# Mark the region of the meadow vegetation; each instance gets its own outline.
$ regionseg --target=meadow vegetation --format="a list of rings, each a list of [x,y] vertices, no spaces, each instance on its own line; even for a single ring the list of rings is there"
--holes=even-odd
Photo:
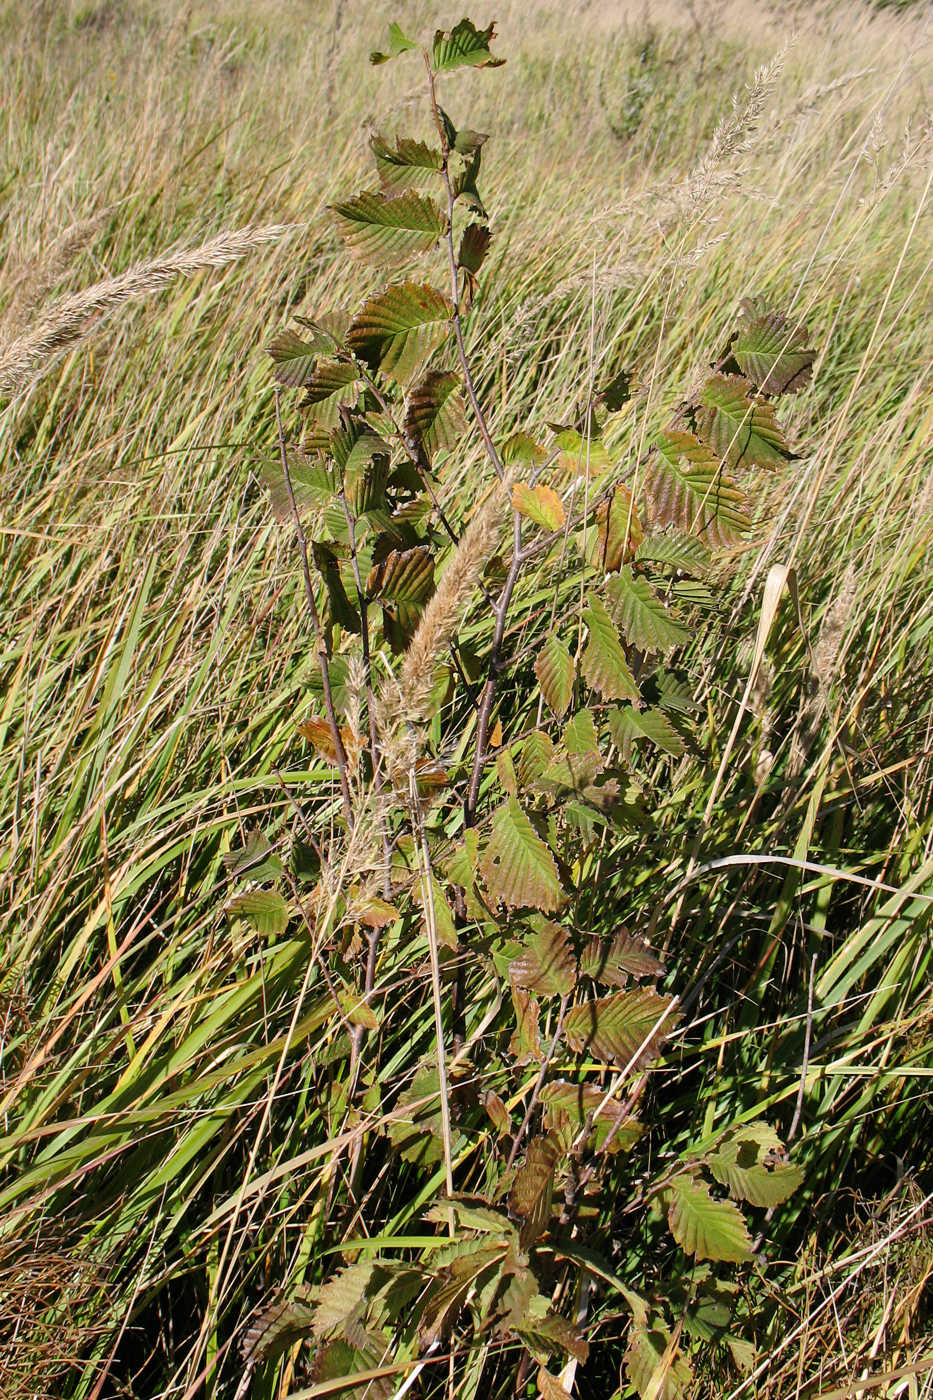
[[[349,338],[369,368],[366,432],[389,442],[400,497],[364,500],[371,476],[322,497],[319,449],[343,472],[360,423],[301,409],[296,386],[313,380],[290,335],[332,358],[351,317],[397,273],[450,290],[445,248],[381,269],[354,258],[346,201],[373,185],[371,132],[436,140],[419,56],[369,67],[393,20],[420,41],[462,17],[422,3],[164,5],[143,0],[0,7],[0,462],[0,747],[0,1392],[5,1397],[308,1397],[331,1394],[784,1397],[931,1394],[929,1104],[933,882],[933,424],[930,321],[931,37],[924,7],[579,0],[496,6],[495,69],[464,67],[440,79],[442,103],[460,126],[486,134],[479,188],[493,238],[461,281],[464,351],[490,444],[468,404],[430,439],[431,471],[389,421],[398,387],[363,334]],[[658,488],[650,445],[706,395],[732,335],[769,306],[813,375],[775,405],[784,434],[767,463],[740,460],[742,499],[716,500],[716,520],[678,512]],[[391,568],[354,530],[391,506],[405,515],[405,551],[437,568],[438,591],[393,592]],[[599,991],[652,1009],[635,1040],[583,1021],[609,950],[619,966]],[[606,570],[641,599],[621,605],[611,665],[593,652]],[[537,870],[507,873],[518,803],[538,781],[523,847]],[[364,654],[351,580],[366,548],[372,618]],[[493,638],[517,529],[532,541]],[[320,653],[326,652],[338,729],[328,723]],[[494,675],[488,735],[476,718]],[[305,576],[295,517],[313,542]]]

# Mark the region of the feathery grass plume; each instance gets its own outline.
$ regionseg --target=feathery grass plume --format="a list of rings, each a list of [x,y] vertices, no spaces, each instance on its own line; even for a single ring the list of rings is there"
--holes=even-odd
[[[249,227],[222,233],[195,248],[143,261],[122,273],[65,298],[53,306],[41,322],[29,332],[15,338],[0,351],[0,394],[14,395],[41,372],[54,353],[85,337],[94,318],[129,300],[149,295],[163,289],[178,277],[190,276],[204,268],[221,267],[241,259],[255,249],[279,240],[297,225],[277,224],[260,227]]]
[[[2,318],[6,331],[23,326],[26,319],[46,298],[54,286],[63,276],[80,252],[91,244],[117,207],[111,204],[89,217],[70,224],[52,241],[44,255],[38,252],[24,259],[10,279],[11,296]]]
[[[383,688],[377,706],[377,724],[390,774],[408,771],[416,755],[417,746],[412,727],[427,716],[425,710],[433,686],[437,664],[446,651],[468,597],[478,582],[482,568],[494,550],[513,477],[507,475],[503,480],[496,482],[463,533],[435,592],[424,613],[404,658],[398,679],[390,679]]]

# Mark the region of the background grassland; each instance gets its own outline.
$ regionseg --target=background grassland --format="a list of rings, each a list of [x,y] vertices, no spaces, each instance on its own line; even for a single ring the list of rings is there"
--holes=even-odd
[[[327,1217],[345,1112],[346,1059],[302,937],[267,944],[225,914],[222,858],[256,820],[275,836],[292,808],[331,784],[294,732],[307,704],[310,648],[290,535],[273,521],[256,473],[275,449],[270,378],[261,347],[293,314],[360,302],[377,278],[348,265],[324,206],[363,183],[367,125],[417,127],[422,95],[414,69],[369,70],[364,58],[392,17],[418,32],[460,18],[424,4],[38,3],[0,9],[0,361],[68,295],[167,252],[197,248],[224,230],[289,226],[275,241],[89,317],[0,407],[0,789],[0,1112],[0,1388],[5,1396],[234,1394],[237,1332],[268,1286],[319,1277],[323,1252],[338,1243]],[[917,1362],[931,1349],[923,1295],[929,1272],[930,893],[933,889],[933,436],[928,12],[827,5],[511,3],[496,6],[506,69],[450,83],[449,107],[489,133],[487,186],[496,242],[469,337],[497,433],[565,419],[592,379],[625,364],[637,375],[629,442],[640,445],[722,343],[741,297],[758,292],[807,322],[819,354],[813,387],[795,400],[789,425],[800,459],[760,487],[762,529],[737,553],[722,628],[695,611],[697,750],[661,774],[656,829],[632,836],[593,904],[599,927],[626,916],[666,950],[670,987],[690,997],[690,1020],[662,1087],[674,1146],[754,1108],[793,1128],[807,1184],[770,1225],[772,1268],[747,1284],[768,1369],[745,1393],[806,1394]],[[774,561],[795,566],[797,601],[785,594],[734,738],[729,737],[749,676],[764,579]],[[693,851],[701,862],[738,854],[781,855],[855,873],[885,889],[784,866],[730,865],[674,892]],[[418,985],[398,983],[411,1011],[393,1070],[430,1034],[429,1006]],[[468,453],[445,483],[455,517],[474,499],[483,462]],[[296,1360],[255,1380],[256,1397],[284,1395],[302,1376]],[[929,1394],[922,1369],[886,1384],[876,1394]],[[420,1202],[399,1194],[395,1229],[418,1228]],[[608,1394],[616,1381],[581,1373],[580,1394]],[[739,1379],[710,1374],[703,1393],[727,1395]],[[332,1097],[310,1090],[332,1053]]]

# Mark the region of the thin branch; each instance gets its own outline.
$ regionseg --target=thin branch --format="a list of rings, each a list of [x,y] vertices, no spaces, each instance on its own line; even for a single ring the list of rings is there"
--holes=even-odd
[[[322,626],[316,603],[308,559],[308,547],[292,485],[281,418],[279,389],[274,392],[275,414],[282,470],[294,522],[301,560],[306,600],[312,622],[322,674],[322,684],[325,710],[333,742],[344,810],[348,823],[352,822],[352,803],[348,777],[348,766],[346,753],[335,714],[329,671],[329,660]]]
[[[448,220],[446,238],[451,284],[451,299],[454,309],[453,323],[459,359],[468,395],[488,457],[498,477],[502,479],[505,473],[477,396],[463,338],[457,261],[453,238],[454,199],[449,170],[450,148],[445,127],[437,102],[435,78],[428,53],[423,53],[428,76],[432,111],[442,150],[442,175],[446,191]]]
[[[531,1097],[522,1122],[514,1138],[506,1166],[506,1171],[513,1165],[525,1136],[542,1089],[562,1031],[569,1000],[569,994],[564,994],[561,999],[556,1027],[551,1042],[541,1066],[538,1076],[532,1091]]]

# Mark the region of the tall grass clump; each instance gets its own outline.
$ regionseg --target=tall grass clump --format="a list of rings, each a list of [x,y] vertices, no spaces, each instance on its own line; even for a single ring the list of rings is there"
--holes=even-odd
[[[343,9],[123,4],[9,7],[0,14],[4,111],[0,304],[1,406],[2,667],[0,1390],[25,1396],[423,1394],[906,1394],[928,1385],[930,792],[929,155],[923,16],[861,7],[601,6],[561,7],[500,7],[499,33],[458,24],[426,43],[438,100],[417,52],[370,70],[365,58],[383,19],[399,21],[393,46],[451,21],[414,2],[352,24]],[[446,304],[435,320],[386,324],[428,303],[427,286]],[[767,374],[801,355],[799,393]],[[382,224],[377,212],[397,198],[409,222]],[[773,458],[748,460],[750,422]],[[231,261],[199,256],[246,239]]]

